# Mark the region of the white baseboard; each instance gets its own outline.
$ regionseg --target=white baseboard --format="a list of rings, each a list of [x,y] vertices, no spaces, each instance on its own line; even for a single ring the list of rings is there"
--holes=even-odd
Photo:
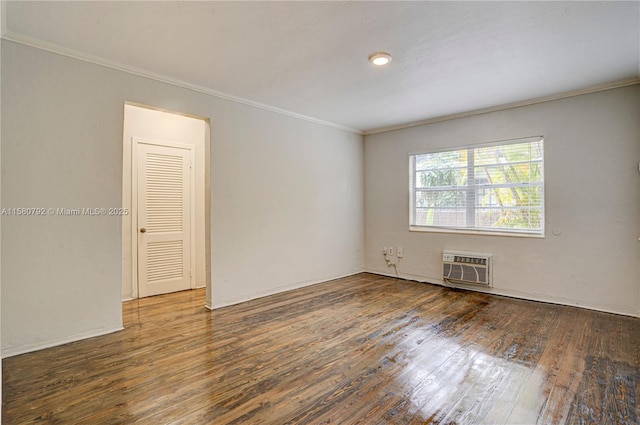
[[[206,309],[212,310],[233,305],[242,303],[248,301],[297,289],[334,280],[357,275],[365,271],[361,270],[350,273],[333,277],[328,277],[316,280],[304,281],[281,286],[265,291],[245,295],[230,299],[217,301],[211,305],[207,299]]]
[[[545,294],[531,293],[520,291],[496,288],[490,288],[461,286],[445,283],[441,279],[427,278],[421,276],[403,273],[399,273],[398,276],[385,271],[374,269],[367,269],[365,272],[384,276],[409,280],[441,286],[484,293],[526,300],[583,308],[585,309],[634,317],[640,317],[640,312],[625,309],[618,306],[603,305],[585,302],[581,300],[571,299],[546,295]]]
[[[1,355],[2,359],[14,356],[53,347],[90,338],[108,334],[123,330],[122,324],[119,324],[113,327],[104,327],[84,332],[63,338],[35,343],[20,345],[9,347],[3,347]]]

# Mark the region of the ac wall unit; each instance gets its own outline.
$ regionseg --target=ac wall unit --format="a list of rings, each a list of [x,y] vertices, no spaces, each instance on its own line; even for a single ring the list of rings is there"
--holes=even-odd
[[[492,277],[491,254],[451,251],[445,250],[443,253],[443,281],[452,283],[478,285],[488,287],[492,287]]]

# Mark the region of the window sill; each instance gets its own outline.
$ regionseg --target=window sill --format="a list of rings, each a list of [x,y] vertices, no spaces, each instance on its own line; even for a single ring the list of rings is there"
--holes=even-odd
[[[435,233],[458,234],[470,235],[489,236],[512,237],[523,238],[545,239],[544,231],[542,234],[511,232],[491,231],[459,229],[440,228],[432,227],[410,226],[409,230],[413,232]]]

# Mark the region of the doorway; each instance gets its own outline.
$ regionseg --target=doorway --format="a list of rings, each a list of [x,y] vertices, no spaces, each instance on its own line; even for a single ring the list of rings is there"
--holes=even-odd
[[[159,294],[210,286],[209,248],[210,244],[209,199],[207,191],[209,175],[209,123],[207,119],[161,110],[138,104],[126,103],[124,109],[123,160],[123,209],[130,211],[122,220],[123,261],[122,278],[122,300],[127,300]]]

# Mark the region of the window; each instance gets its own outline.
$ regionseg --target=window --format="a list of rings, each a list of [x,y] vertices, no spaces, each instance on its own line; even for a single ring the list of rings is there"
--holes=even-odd
[[[410,189],[411,195],[410,220],[411,230],[418,230],[514,234],[544,236],[544,171],[543,138],[535,137],[453,150],[410,155]]]

